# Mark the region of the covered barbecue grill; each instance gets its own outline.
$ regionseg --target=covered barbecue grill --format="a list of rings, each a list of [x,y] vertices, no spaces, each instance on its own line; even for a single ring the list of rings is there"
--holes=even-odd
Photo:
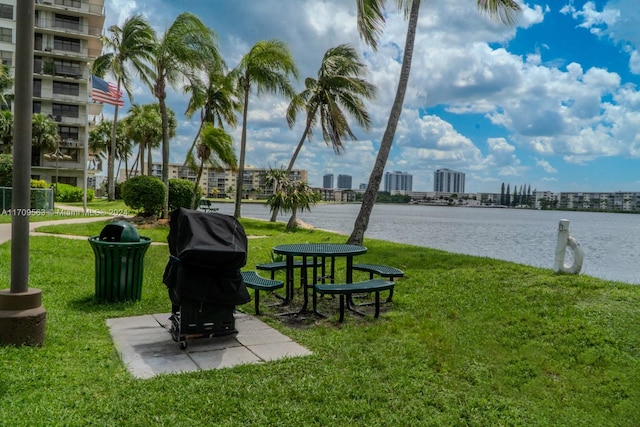
[[[208,213],[181,208],[171,212],[168,239],[170,258],[164,272],[163,281],[167,287],[172,306],[171,322],[173,339],[180,344],[182,348],[186,348],[188,339],[206,338],[237,333],[233,313],[236,305],[245,304],[251,300],[248,292],[242,280],[240,270],[247,262],[247,238],[243,227],[234,217],[216,213]]]

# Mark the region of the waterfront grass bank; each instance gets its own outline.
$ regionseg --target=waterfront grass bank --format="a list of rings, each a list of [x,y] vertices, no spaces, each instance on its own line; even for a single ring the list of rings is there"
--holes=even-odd
[[[377,319],[349,316],[339,325],[334,318],[314,320],[294,326],[280,321],[267,310],[264,320],[312,351],[313,356],[213,371],[163,376],[148,380],[133,380],[118,358],[104,321],[109,318],[168,312],[171,307],[161,276],[169,256],[167,246],[152,246],[146,254],[142,301],[134,304],[99,305],[93,302],[93,253],[87,242],[51,237],[31,237],[31,286],[41,288],[48,318],[46,340],[42,348],[0,348],[2,371],[0,378],[0,425],[26,426],[125,425],[129,426],[172,425],[266,426],[335,425],[378,426],[425,425],[640,426],[640,312],[640,287],[580,276],[560,276],[548,270],[484,258],[453,254],[438,250],[366,239],[367,252],[357,262],[383,263],[403,269],[405,277],[397,282],[393,302]],[[283,224],[242,219],[248,235],[263,237],[250,240],[248,267],[268,260],[275,244],[311,242],[344,242],[346,237],[317,230],[286,232]],[[54,231],[98,235],[103,223],[90,226],[58,226]],[[9,243],[0,246],[0,272],[9,278]],[[166,230],[155,230],[155,241],[161,241]],[[240,309],[251,314],[251,302]]]

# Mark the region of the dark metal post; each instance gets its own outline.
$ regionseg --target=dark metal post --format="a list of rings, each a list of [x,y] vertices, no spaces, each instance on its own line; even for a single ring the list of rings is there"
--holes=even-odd
[[[28,287],[29,251],[29,218],[27,214],[30,207],[30,171],[32,136],[33,57],[34,39],[34,2],[28,1],[17,2],[16,30],[15,105],[13,164],[12,220],[11,263],[11,293],[27,292]]]
[[[29,218],[27,214],[30,207],[30,179],[32,132],[33,60],[34,38],[34,1],[18,1],[17,5],[16,24],[16,48],[14,125],[13,169],[12,216],[11,265],[11,284],[10,289],[12,293],[26,292],[28,288],[29,252]]]
[[[41,346],[45,338],[46,312],[41,303],[41,289],[29,288],[29,218],[28,211],[30,207],[30,180],[32,101],[33,89],[32,85],[34,34],[34,2],[29,0],[17,1],[16,26],[16,57],[15,80],[13,173],[11,252],[11,285],[9,290],[0,290],[0,345],[16,346],[21,345]]]

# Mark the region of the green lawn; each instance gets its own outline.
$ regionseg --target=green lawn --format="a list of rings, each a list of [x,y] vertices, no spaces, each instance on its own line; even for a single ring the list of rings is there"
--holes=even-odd
[[[46,344],[41,348],[0,348],[0,425],[10,426],[186,426],[190,425],[225,426],[418,426],[639,426],[640,418],[640,287],[580,276],[555,275],[552,271],[483,258],[457,255],[441,251],[372,240],[364,242],[370,250],[357,261],[385,263],[405,270],[405,278],[398,280],[393,302],[377,320],[348,315],[341,325],[334,316],[295,326],[280,322],[266,306],[262,319],[311,350],[313,356],[213,371],[161,376],[148,380],[133,380],[119,360],[104,321],[108,318],[167,312],[172,308],[161,277],[168,258],[167,246],[152,246],[146,254],[142,301],[135,303],[103,305],[93,303],[94,257],[88,242],[51,237],[31,237],[31,286],[43,289],[43,304],[47,311]],[[248,235],[264,237],[250,240],[248,268],[268,260],[275,244],[322,241],[343,243],[346,237],[319,231],[285,232],[284,225],[242,220]],[[90,226],[58,226],[52,231],[86,235],[98,234],[104,223]],[[9,278],[9,243],[0,246],[0,277]],[[153,235],[153,241],[166,241],[167,230],[140,230],[140,235]],[[251,302],[239,309],[252,313]]]

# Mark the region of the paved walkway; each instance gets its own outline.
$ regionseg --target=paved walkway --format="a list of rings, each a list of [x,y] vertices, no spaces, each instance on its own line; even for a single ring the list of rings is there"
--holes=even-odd
[[[83,223],[108,220],[112,218],[108,216],[103,217],[101,216],[95,216],[85,217],[80,216],[76,217],[72,217],[68,219],[50,221],[34,222],[30,222],[29,227],[31,235],[52,235],[48,233],[37,233],[34,231],[36,228],[48,225],[75,223]],[[11,240],[11,223],[6,224],[0,224],[0,244],[4,243]],[[80,239],[87,239],[87,236],[68,236],[56,235],[56,236]]]
[[[309,355],[310,351],[253,316],[237,312],[234,315],[238,334],[190,341],[186,350],[182,350],[177,342],[173,341],[169,331],[170,325],[169,318],[170,314],[155,314],[133,317],[107,319],[112,339],[128,371],[136,378],[145,379],[160,374],[177,373],[225,368],[248,363],[262,363],[286,357],[293,357]],[[82,223],[107,220],[113,218],[108,216],[78,216],[62,220],[30,223],[30,235],[52,235],[47,233],[38,233],[32,230],[45,225],[70,223]],[[11,240],[11,224],[0,224],[0,244]],[[86,236],[53,235],[58,237],[81,239],[86,240]]]

